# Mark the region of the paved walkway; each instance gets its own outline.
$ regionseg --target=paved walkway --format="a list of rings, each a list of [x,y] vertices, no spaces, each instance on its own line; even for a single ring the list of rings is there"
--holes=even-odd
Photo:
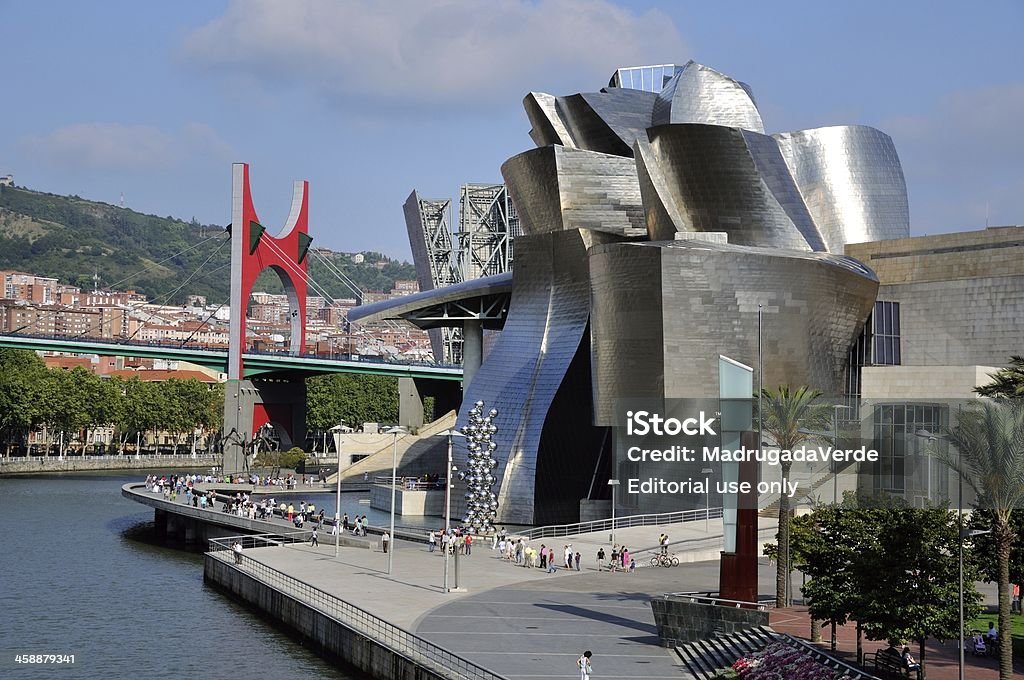
[[[649,600],[666,592],[717,589],[718,562],[686,563],[672,569],[645,567],[633,574],[598,572],[595,557],[598,544],[610,553],[607,534],[554,539],[556,552],[568,541],[587,555],[580,571],[560,569],[552,575],[538,568],[528,569],[500,559],[487,547],[475,544],[472,556],[459,556],[460,584],[467,592],[443,593],[443,556],[440,551],[430,553],[425,545],[399,540],[393,559],[393,575],[386,574],[387,558],[376,543],[372,550],[342,547],[338,558],[329,536],[321,536],[321,545],[315,549],[307,543],[244,551],[250,558],[323,590],[509,678],[576,678],[575,660],[583,650],[592,649],[597,677],[650,678],[680,678],[682,673],[676,657],[659,645]],[[694,529],[673,524],[668,527],[642,527],[616,531],[616,541],[651,547],[661,530],[681,536]],[[773,571],[766,562],[761,569],[761,590],[767,592],[773,585]],[[718,540],[708,536],[702,543],[707,550]],[[553,539],[531,541],[534,548]],[[454,585],[454,557],[451,576]]]

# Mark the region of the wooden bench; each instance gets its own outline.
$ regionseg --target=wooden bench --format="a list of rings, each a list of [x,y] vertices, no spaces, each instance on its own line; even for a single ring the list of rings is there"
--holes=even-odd
[[[920,670],[912,671],[907,668],[904,663],[900,652],[890,646],[889,648],[880,650],[875,653],[873,663],[875,671],[880,673],[884,673],[886,677],[905,678],[920,678]]]

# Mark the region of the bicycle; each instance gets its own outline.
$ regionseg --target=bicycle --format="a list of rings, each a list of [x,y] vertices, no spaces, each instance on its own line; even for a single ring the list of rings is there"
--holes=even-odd
[[[665,554],[658,554],[651,558],[651,566],[673,567],[679,565],[679,561],[678,557],[672,556]]]

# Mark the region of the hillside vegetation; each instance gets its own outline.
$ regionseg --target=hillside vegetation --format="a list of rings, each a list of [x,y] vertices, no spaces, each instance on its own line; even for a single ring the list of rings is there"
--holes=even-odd
[[[160,217],[73,196],[61,196],[15,187],[0,187],[0,269],[21,271],[92,289],[94,274],[99,276],[99,286],[118,290],[133,289],[159,302],[182,303],[189,294],[205,295],[213,305],[228,301],[230,244],[224,225],[204,225],[194,220],[187,222],[170,216]],[[324,256],[363,290],[372,291],[391,290],[396,279],[415,279],[413,265],[394,261],[378,253],[364,253],[364,263],[354,264],[348,255],[320,250],[318,255],[308,256],[310,276],[333,298],[349,298],[355,296],[321,260]],[[282,288],[276,276],[265,271],[256,289],[280,293]]]

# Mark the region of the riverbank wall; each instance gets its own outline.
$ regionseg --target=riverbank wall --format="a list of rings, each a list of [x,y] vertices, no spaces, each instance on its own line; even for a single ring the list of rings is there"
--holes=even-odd
[[[293,596],[266,583],[208,552],[204,560],[204,582],[236,601],[243,603],[298,635],[323,656],[338,660],[367,674],[376,680],[449,680],[452,676],[438,672],[345,625],[340,621]]]
[[[223,458],[219,455],[198,455],[194,457],[189,454],[176,455],[144,456],[86,456],[0,457],[0,476],[12,475],[113,470],[154,470],[165,471],[175,469],[207,469],[220,466]]]

